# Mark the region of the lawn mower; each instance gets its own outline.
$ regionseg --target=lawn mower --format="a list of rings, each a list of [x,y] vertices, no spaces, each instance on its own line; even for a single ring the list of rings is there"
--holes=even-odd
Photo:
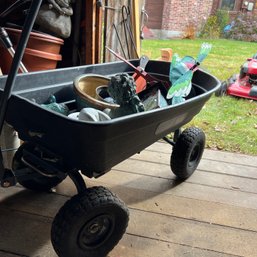
[[[248,99],[257,100],[257,54],[255,54],[252,58],[248,58],[245,63],[241,66],[240,73],[241,74],[235,74],[228,79],[228,80],[222,82],[220,87],[218,91],[215,92],[216,96],[230,95],[238,97],[240,97]]]

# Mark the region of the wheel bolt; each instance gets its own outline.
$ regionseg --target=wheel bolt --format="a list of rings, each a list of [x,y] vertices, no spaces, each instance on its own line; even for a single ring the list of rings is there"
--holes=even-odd
[[[90,232],[93,234],[97,232],[98,232],[99,228],[100,228],[99,224],[95,223],[96,224],[92,224],[92,226],[90,228]]]

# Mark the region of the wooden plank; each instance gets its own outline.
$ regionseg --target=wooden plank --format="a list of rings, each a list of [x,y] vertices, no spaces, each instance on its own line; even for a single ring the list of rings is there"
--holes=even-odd
[[[85,49],[86,53],[85,60],[85,64],[94,64],[95,62],[95,41],[96,37],[95,36],[96,31],[95,26],[96,18],[95,13],[96,15],[96,0],[91,0],[89,1],[85,1],[85,7],[86,11],[85,20],[85,36],[86,34],[85,41]]]
[[[126,234],[120,242],[115,248],[107,257],[151,257],[155,256],[166,257],[170,257],[174,256],[181,257],[179,256],[191,257],[195,256],[200,257],[231,257],[236,255],[230,255],[217,252],[200,249],[183,245],[175,244],[167,242],[163,242],[159,240],[155,240]]]
[[[180,219],[169,216],[135,210],[131,210],[131,218],[130,225],[128,229],[128,234],[136,235],[138,236],[175,244],[212,251],[221,252],[228,254],[253,256],[257,234],[253,232],[238,230],[231,228],[196,222],[196,221]],[[52,256],[51,250],[48,241],[46,243],[46,235],[49,235],[50,223],[49,218],[26,214],[18,212],[12,212],[12,216],[5,210],[1,209],[0,216],[0,227],[5,240],[4,245],[0,243],[0,249],[6,246],[6,241],[9,246],[13,240],[18,241],[16,245],[16,249],[20,249],[21,253],[25,255],[31,256],[47,251],[48,254],[42,256]],[[28,236],[33,241],[27,245],[26,249],[23,249],[24,241],[28,240]],[[23,233],[23,239],[16,237]],[[38,249],[34,249],[35,246],[43,246]],[[10,230],[15,226],[15,232]],[[245,239],[247,242],[247,246],[244,245]],[[12,250],[7,247],[5,250]],[[152,220],[156,221],[153,224]],[[24,227],[26,228],[24,234]]]
[[[105,23],[105,46],[107,46],[113,50],[118,53],[126,59],[134,59],[138,57],[135,52],[133,43],[137,44],[134,39],[133,31],[133,27],[131,25],[131,17],[129,11],[130,5],[130,1],[126,0],[114,1],[116,0],[108,0],[107,2],[108,6],[105,9],[105,18],[106,16]],[[104,61],[106,62],[113,61],[117,61],[118,59],[106,49],[104,49]],[[137,1],[135,5],[140,5]],[[128,13],[125,13],[127,9]],[[140,33],[140,31],[137,32]]]
[[[101,57],[102,49],[102,31],[103,21],[102,23],[103,15],[103,11],[102,7],[100,7],[96,6],[96,16],[95,25],[96,29],[95,34],[95,63],[101,63],[102,61]]]
[[[43,256],[56,257],[49,240],[50,239],[51,219],[45,217],[33,215],[28,214],[15,211],[8,211],[2,208],[1,207],[0,216],[0,230],[1,232],[0,249],[7,252],[14,252],[21,255],[30,257]]]
[[[185,220],[183,220],[172,217],[139,211],[131,210],[131,226],[129,226],[127,232],[128,234],[139,235],[148,238],[157,238],[161,241],[168,242],[204,249],[230,254],[241,256],[256,256],[256,247],[257,233],[254,232],[237,230],[233,228],[226,228],[218,226]]]
[[[237,177],[257,179],[257,167],[241,165],[239,164],[233,164],[225,163],[217,161],[202,159],[199,164],[198,169],[203,172],[217,173],[224,174]],[[149,154],[141,152],[141,154],[132,156],[132,157],[114,167],[114,169],[120,169],[125,163],[129,163],[133,166],[127,171],[133,172],[133,170],[138,170],[137,166],[141,163],[145,164],[147,166],[146,170],[150,169],[151,170],[160,171],[164,169],[170,169],[170,155],[160,154],[162,155],[156,154]]]
[[[234,176],[250,178],[255,179],[257,179],[257,167],[251,166],[247,166],[239,164],[228,163],[217,161],[212,160],[202,159],[200,163],[199,162],[198,170],[200,170],[208,172],[213,172],[230,175]]]
[[[215,187],[237,190],[244,192],[257,193],[257,179],[253,179],[249,178],[226,175],[225,171],[221,174],[217,173],[213,173],[206,171],[196,170],[194,174],[183,183],[191,183],[205,185]],[[114,167],[114,170],[123,171],[125,172],[148,176],[153,176],[157,178],[163,178],[171,180],[175,180],[176,176],[173,174],[169,165],[167,165],[156,163],[152,163],[135,160],[130,159],[125,161]],[[247,167],[242,167],[241,165],[241,169],[237,172],[247,172]],[[215,167],[222,167],[219,162]],[[255,170],[255,174],[257,177],[257,167]],[[208,165],[206,162],[206,168]],[[208,166],[211,166],[210,162]]]
[[[214,156],[213,155],[212,159],[205,158],[205,154],[201,161],[205,160],[205,163],[209,161],[215,163],[215,165],[211,166],[210,167],[211,170],[215,171],[215,167],[212,167],[218,164],[216,163],[220,163],[219,167],[223,167],[223,164],[227,166],[228,167],[229,165],[233,165],[233,167],[240,166],[238,167],[243,167],[247,169],[248,167],[253,169],[256,170],[257,168],[256,164],[257,162],[257,157],[249,156],[249,158],[245,157],[245,158],[246,159],[242,160],[242,164],[238,159],[240,160],[241,157],[236,155],[234,157],[234,161],[233,161],[232,157],[230,162],[223,161],[218,158],[217,156],[216,160]],[[131,157],[133,159],[140,160],[152,163],[156,163],[167,164],[169,165],[170,161],[171,149],[168,149],[170,150],[166,152],[167,153],[145,150],[139,153],[141,154],[136,154]],[[213,150],[214,154],[218,152],[214,151]]]
[[[132,188],[141,189],[158,193],[164,193],[184,197],[195,199],[205,200],[206,201],[222,203],[241,207],[257,209],[257,201],[256,194],[254,194],[227,189],[213,187],[188,183],[180,183],[182,182],[162,178],[148,177],[143,175],[133,174],[128,174],[114,170],[103,177],[99,178],[98,180],[100,184],[104,182],[113,186],[121,185],[122,186]]]
[[[104,176],[98,179],[96,183],[101,184],[106,184],[114,188],[117,186],[122,186],[127,188],[136,189],[141,189],[147,191],[154,192],[157,194],[165,193],[166,194],[180,197],[184,197],[192,199],[197,199],[210,202],[222,203],[231,205],[253,209],[257,209],[257,202],[256,195],[238,191],[212,187],[201,185],[187,183],[183,183],[178,186],[177,182],[172,180],[160,178],[151,177],[147,177],[142,175],[134,174],[127,174],[123,172],[116,171],[112,171]],[[65,187],[61,189],[63,194],[69,194],[71,189]],[[73,185],[73,193],[75,194],[76,191]]]
[[[138,57],[139,56],[141,55],[141,51],[140,34],[140,18],[141,12],[138,1],[132,1],[132,14],[133,12],[132,18],[133,36],[134,36],[137,53]]]
[[[130,48],[127,46],[125,38],[124,24],[122,21],[123,19],[121,10],[122,6],[128,6],[128,0],[122,0],[118,1],[112,0],[108,0],[108,7],[105,8],[106,22],[105,26],[106,34],[106,39],[105,46],[107,46],[116,52],[122,55],[124,58],[129,59],[128,56],[130,52]],[[117,58],[106,49],[104,49],[105,53],[105,62],[113,61],[117,61]]]
[[[225,159],[218,153],[218,161],[210,159],[205,159],[202,165],[203,171],[198,171],[186,182],[179,184],[171,174],[169,166],[169,154],[160,152],[151,147],[134,160],[130,159],[116,166],[114,170],[99,179],[88,180],[88,186],[103,185],[108,187],[122,198],[130,208],[131,216],[128,233],[109,256],[113,257],[156,256],[181,256],[181,252],[186,256],[256,256],[254,243],[257,235],[257,210],[255,166],[244,163],[234,163],[235,173],[231,167],[229,175],[225,174],[228,165],[226,158],[232,158],[229,153]],[[0,239],[0,250],[8,253],[29,256],[56,256],[52,249],[49,233],[52,218],[59,209],[70,196],[76,193],[74,185],[67,178],[57,189],[57,194],[40,194],[24,190],[20,186],[8,189],[0,189],[0,223],[1,237],[8,239],[1,243]],[[21,234],[30,240],[27,253],[23,248],[25,239],[18,239]],[[44,235],[34,238],[34,231],[41,231],[41,226],[48,226],[43,231]],[[241,168],[246,170],[249,177],[239,177]],[[208,172],[208,165],[212,167],[220,163],[219,168],[215,168],[213,172]],[[19,240],[17,251],[10,249],[17,245],[15,240]],[[16,223],[11,220],[18,221],[16,232]],[[145,159],[152,162],[147,163]]]
[[[188,183],[192,183],[206,185],[221,188],[229,189],[243,192],[247,192],[257,194],[257,180],[255,179],[246,178],[231,176],[229,176],[225,174],[216,174],[206,172],[196,171],[194,175],[190,177],[187,181]]]
[[[257,163],[257,158],[249,155],[249,161],[247,162],[252,164],[250,165],[243,163],[237,163],[237,155],[233,158],[235,159],[234,163],[224,162],[217,160],[207,159],[203,157],[199,164],[198,169],[203,171],[214,172],[225,174],[251,178],[257,178],[257,166],[254,164]],[[139,160],[143,162],[158,163],[170,166],[170,161],[171,149],[168,153],[163,153],[145,150],[138,154],[132,156],[131,159],[134,160]],[[216,151],[213,152],[216,153]]]
[[[3,209],[15,210],[19,211],[33,214],[37,215],[41,215],[45,217],[54,217],[61,207],[70,197],[70,195],[66,196],[59,196],[53,193],[43,193],[35,192],[27,190],[20,186],[10,188],[6,189],[0,188],[0,208]],[[71,182],[67,181],[64,185],[69,184],[69,188],[72,188],[73,191],[71,195],[74,195],[76,192]]]
[[[83,16],[82,29],[81,34],[83,35],[81,38],[81,58],[83,64],[91,64],[100,63],[101,61],[102,38],[102,8],[96,5],[96,0],[89,1],[82,1],[83,10],[86,12],[82,12]]]
[[[89,181],[88,186],[102,185],[107,187],[121,198],[131,208],[163,214],[178,217],[185,219],[196,220],[206,223],[215,224],[247,230],[257,231],[257,213],[256,209],[247,209],[220,203],[189,198],[168,194],[162,194],[140,189],[132,189],[128,187],[120,186],[112,186],[106,183],[100,183],[96,180]],[[72,183],[68,179],[57,187],[58,194],[36,194],[18,187],[6,190],[0,190],[1,200],[1,208],[6,208],[12,210],[16,210],[45,216],[54,217],[60,208],[72,195],[76,194],[76,191]]]
[[[0,248],[5,250],[3,251],[13,251],[14,249],[19,253],[15,256],[26,256],[35,257],[41,256],[56,257],[56,255],[52,248],[49,238],[50,232],[50,224],[49,220],[41,216],[34,216],[26,213],[16,212],[9,212],[5,210],[1,210],[0,217],[1,236],[5,239],[0,241]],[[124,237],[118,245],[108,256],[111,257],[123,256],[130,257],[138,256],[142,257],[149,256],[163,256],[161,257],[175,256],[180,253],[191,254],[186,256],[210,256],[225,257],[230,255],[220,253],[220,252],[207,250],[171,242],[166,240],[162,241],[160,239],[139,237],[132,234],[129,234],[124,236]],[[139,214],[132,212],[132,218]],[[15,257],[12,255],[6,254],[5,257]],[[143,223],[141,220],[144,216],[138,215],[142,218],[138,219]],[[132,230],[136,230],[137,225]]]
[[[238,228],[246,230],[257,231],[257,209],[243,208],[227,204],[205,200],[193,199],[189,197],[179,196],[172,194],[168,192],[160,193],[148,190],[144,190],[141,188],[137,189],[121,185],[111,185],[110,183],[94,180],[88,181],[88,186],[96,186],[100,185],[105,186],[115,193],[131,208],[173,216],[191,220],[197,220],[206,223]],[[74,193],[76,192],[66,182],[59,187],[57,193],[65,192],[65,194]]]
[[[131,209],[131,219],[128,231],[129,234],[136,235],[139,237],[149,238],[151,240],[158,240],[163,242],[186,246],[195,248],[196,247],[202,250],[208,249],[210,251],[223,252],[230,254],[240,255],[245,250],[245,255],[255,256],[251,254],[254,248],[252,243],[255,239],[256,234],[251,231],[239,230],[229,227],[218,226],[207,222],[197,222],[192,219],[190,220],[183,219],[172,216],[149,212],[139,210]],[[6,213],[6,208],[1,209],[0,222],[0,227],[1,231],[7,231],[12,228],[7,228],[4,218],[17,221],[17,220],[22,224],[18,225],[14,224],[15,227],[26,226],[26,229],[30,230],[36,227],[40,229],[39,225],[35,226],[32,222],[37,221],[42,218],[34,215],[27,217],[29,219],[16,217],[25,213],[15,212],[13,213],[17,216],[13,217]],[[30,192],[32,199],[30,199],[26,193],[23,197],[23,204],[20,198],[14,200],[21,206],[24,206],[26,202],[32,203],[32,207],[36,209],[37,213],[42,211],[40,210],[49,211],[48,207],[53,208],[57,208],[61,206],[56,206],[56,202],[52,202],[52,199],[56,197],[54,194],[46,194],[41,196],[47,196],[47,199],[42,199],[41,206],[40,205],[33,206],[33,201],[35,198],[35,194]],[[242,237],[248,242],[246,249],[242,248],[241,252],[237,252],[237,248],[242,247],[242,243],[236,247],[240,240],[243,242]],[[43,223],[50,222],[50,218],[43,217]],[[159,202],[154,199],[154,206],[158,207]],[[27,225],[23,220],[27,220],[31,223],[28,228]],[[166,204],[168,200],[159,207],[163,208]],[[49,252],[48,248],[40,249],[41,252],[46,250]],[[70,186],[70,191],[74,191],[74,187]],[[224,250],[225,246],[229,243],[229,247]],[[129,196],[130,189],[125,193]],[[152,222],[153,219],[155,221],[153,225],[149,226]],[[221,247],[218,242],[218,240],[222,241]],[[137,194],[142,196],[142,190]],[[248,241],[249,236],[253,241]],[[52,256],[50,254],[41,256]],[[11,222],[7,223],[10,227]],[[66,189],[66,191],[68,186],[64,185]],[[144,207],[148,209],[149,205]],[[203,205],[204,208],[209,206]],[[218,236],[222,234],[222,238]],[[124,247],[121,243],[120,247]],[[30,191],[24,191],[27,193]],[[2,227],[3,223],[5,227]],[[220,211],[222,212],[222,207]]]
[[[245,165],[254,166],[252,167],[257,167],[257,156],[247,155],[238,153],[234,153],[221,151],[206,149],[205,149],[203,157],[205,159],[218,161],[230,163]],[[147,150],[157,152],[170,154],[172,149],[172,147],[168,144],[162,141],[159,141],[146,148]]]
[[[244,230],[248,230],[257,232],[257,210],[242,208],[230,205],[188,198],[164,194],[155,194],[157,193],[138,189],[133,189],[115,186],[117,187],[109,187],[115,193],[131,208],[148,212],[158,213],[190,220],[196,220],[204,223],[220,225],[226,227],[232,227]]]
[[[225,162],[229,163],[242,164],[257,167],[257,156],[247,155],[237,153],[233,153],[221,151],[215,151],[206,149],[204,156],[204,158],[213,160]]]
[[[180,219],[175,217],[131,209],[131,221],[128,230],[128,234],[136,235],[147,238],[160,240],[165,242],[190,246],[208,250],[227,253],[228,254],[253,256],[251,252],[255,249],[255,245],[257,234],[251,231],[245,231],[227,227],[218,226],[213,224],[203,223],[192,220]],[[26,233],[32,233],[32,237],[37,246],[40,245],[45,246],[46,235],[49,233],[51,218],[12,211],[11,216],[6,210],[1,208],[0,217],[0,221],[1,235],[9,242],[14,239],[17,240],[17,236],[21,234],[20,231],[26,228],[24,237],[20,239],[16,246],[18,250],[24,244],[24,240],[27,240]],[[35,251],[32,246],[28,246],[26,250],[21,253],[25,255],[32,256],[31,253]],[[248,242],[246,248],[241,246],[244,244],[244,239]],[[43,248],[44,251],[50,251],[49,246],[47,248]],[[4,248],[0,241],[0,249]],[[15,231],[9,231],[14,227],[15,227]],[[12,250],[7,248],[4,250]],[[152,220],[156,221],[153,224]],[[40,230],[40,233],[35,232]],[[221,241],[221,246],[218,242]],[[5,240],[4,247],[6,244]]]

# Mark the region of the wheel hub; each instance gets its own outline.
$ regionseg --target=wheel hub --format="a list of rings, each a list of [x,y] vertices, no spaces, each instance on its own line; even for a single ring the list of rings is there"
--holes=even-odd
[[[92,234],[94,234],[98,233],[101,229],[101,225],[97,223],[94,223],[94,225],[93,223],[89,229],[89,232]]]
[[[100,245],[103,242],[111,235],[114,225],[114,223],[112,217],[108,215],[101,215],[99,216],[94,218],[86,223],[81,230],[78,237],[79,245],[83,248],[96,247]]]
[[[190,156],[189,165],[190,166],[194,165],[195,161],[197,161],[199,157],[200,149],[199,145],[196,145],[193,150]]]

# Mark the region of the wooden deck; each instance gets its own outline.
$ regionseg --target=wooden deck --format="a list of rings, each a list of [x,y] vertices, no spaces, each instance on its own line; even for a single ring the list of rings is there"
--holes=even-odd
[[[126,233],[121,241],[109,255],[111,257],[154,257],[191,256],[200,257],[257,256],[257,157],[206,150],[198,169],[193,176],[183,183],[178,183],[170,170],[169,161],[171,149],[169,145],[157,142],[139,155],[136,155],[115,167],[111,172],[96,180],[87,180],[88,186],[101,185],[108,187],[127,203],[130,210],[130,222]],[[57,189],[56,193],[39,194],[24,189],[20,186],[7,189],[0,189],[0,257],[28,256],[33,257],[51,257],[56,256],[52,248],[50,240],[50,228],[54,216],[59,209],[76,191],[72,183],[67,178]]]

